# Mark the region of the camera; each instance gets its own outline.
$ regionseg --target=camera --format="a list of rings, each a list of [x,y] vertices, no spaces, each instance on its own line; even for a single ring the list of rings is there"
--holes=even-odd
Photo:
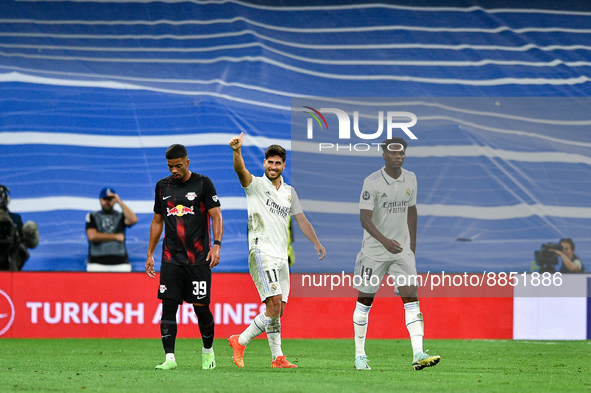
[[[6,187],[0,184],[0,271],[20,271],[30,255],[27,248],[35,248],[39,242],[39,234],[37,224],[33,221],[28,221],[23,225],[19,215],[13,215],[19,219],[14,222],[13,216],[8,210],[8,205],[10,202],[10,190]]]
[[[563,246],[560,244],[551,243],[547,243],[542,245],[540,250],[534,252],[536,264],[540,267],[540,273],[548,272],[552,273],[556,272],[555,266],[559,263],[558,257],[552,250],[563,251]]]

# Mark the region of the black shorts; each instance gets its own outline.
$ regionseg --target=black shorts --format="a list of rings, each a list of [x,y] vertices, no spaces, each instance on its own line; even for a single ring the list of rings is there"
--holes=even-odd
[[[160,284],[158,294],[158,299],[171,299],[177,301],[180,305],[184,301],[188,303],[195,303],[210,304],[211,276],[211,270],[209,266],[205,264],[190,266],[181,266],[170,263],[162,263],[160,271]]]

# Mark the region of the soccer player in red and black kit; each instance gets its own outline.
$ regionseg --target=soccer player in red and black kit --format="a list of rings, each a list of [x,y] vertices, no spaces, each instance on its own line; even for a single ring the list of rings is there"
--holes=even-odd
[[[177,307],[185,301],[192,304],[198,319],[198,325],[203,339],[202,362],[202,369],[213,369],[216,365],[212,346],[214,337],[214,319],[210,309],[211,269],[219,263],[223,226],[220,204],[214,185],[208,177],[189,171],[189,161],[186,148],[182,145],[174,144],[166,150],[167,165],[172,175],[157,181],[155,192],[154,214],[151,225],[146,265],[146,273],[151,278],[155,278],[154,259],[153,255],[165,226],[158,298],[162,300],[161,334],[166,360],[163,364],[156,366],[156,369],[166,370],[175,369],[177,365],[174,353],[177,329],[176,319]],[[210,249],[211,237],[210,217],[213,229],[214,244]]]

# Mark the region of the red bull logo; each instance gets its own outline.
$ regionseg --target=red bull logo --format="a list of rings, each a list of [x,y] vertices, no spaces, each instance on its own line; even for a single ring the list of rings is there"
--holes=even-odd
[[[194,214],[193,206],[189,207],[187,207],[182,205],[178,205],[176,206],[171,208],[167,208],[167,216],[173,215],[178,216],[183,216],[187,214]]]

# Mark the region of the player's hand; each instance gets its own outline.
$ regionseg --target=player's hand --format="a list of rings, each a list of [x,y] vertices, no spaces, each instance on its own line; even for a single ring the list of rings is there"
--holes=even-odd
[[[229,141],[229,145],[231,146],[233,150],[238,150],[242,147],[243,143],[244,132],[243,132],[238,136],[233,138]]]
[[[153,278],[156,276],[156,273],[154,269],[154,264],[155,264],[153,256],[148,256],[146,260],[145,270],[148,277]]]
[[[403,251],[403,249],[401,246],[401,244],[396,241],[392,239],[387,239],[386,241],[382,243],[386,249],[390,252],[394,254],[397,254]]]
[[[221,247],[219,245],[215,244],[214,244],[212,248],[210,250],[207,256],[206,260],[211,262],[210,263],[209,265],[210,269],[211,269],[220,263],[220,251]]]
[[[319,244],[314,247],[318,255],[320,256],[319,259],[320,260],[324,259],[326,255],[326,251],[324,247],[319,243]]]
[[[119,233],[115,234],[115,240],[119,242],[124,242],[125,240],[125,235],[122,233]]]

